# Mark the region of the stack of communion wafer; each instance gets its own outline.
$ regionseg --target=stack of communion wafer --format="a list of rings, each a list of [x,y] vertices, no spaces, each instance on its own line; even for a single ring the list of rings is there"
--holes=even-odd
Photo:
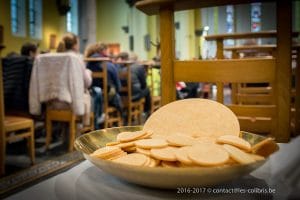
[[[272,139],[269,138],[253,146],[252,146],[245,140],[238,136],[230,135],[223,135],[217,138],[209,137],[193,137],[178,133],[167,135],[169,136],[156,135],[151,131],[137,131],[135,132],[123,132],[117,135],[117,141],[108,143],[107,142],[106,146],[95,151],[90,156],[94,158],[101,159],[110,160],[118,163],[138,166],[159,167],[203,167],[222,166],[240,164],[247,164],[262,160],[271,153],[275,151],[277,147]]]
[[[108,143],[104,146],[90,155],[94,158],[109,160],[119,163],[140,166],[146,166],[153,167],[157,166],[168,167],[195,167],[199,166],[204,167],[244,164],[252,163],[263,159],[278,149],[277,145],[270,137],[252,147],[246,140],[239,137],[240,133],[239,121],[233,112],[225,106],[215,101],[204,99],[186,99],[167,104],[159,109],[150,116],[145,123],[142,131],[130,132],[123,132],[117,135],[116,141]]]

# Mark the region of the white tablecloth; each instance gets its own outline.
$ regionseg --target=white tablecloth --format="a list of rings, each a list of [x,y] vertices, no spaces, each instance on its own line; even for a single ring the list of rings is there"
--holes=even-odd
[[[88,161],[83,162],[65,172],[51,178],[7,198],[9,200],[31,199],[46,200],[98,199],[120,199],[124,200],[159,199],[198,199],[202,198],[209,199],[256,199],[288,199],[295,197],[294,199],[300,199],[300,154],[299,150],[300,144],[300,136],[288,144],[280,144],[280,151],[271,156],[269,160],[261,167],[247,176],[241,178],[212,188],[246,189],[245,193],[238,192],[233,194],[224,193],[219,191],[218,194],[207,193],[193,194],[178,194],[176,190],[162,190],[138,186],[133,184],[128,183],[112,176],[102,171],[94,166]],[[273,192],[261,193],[262,189]]]

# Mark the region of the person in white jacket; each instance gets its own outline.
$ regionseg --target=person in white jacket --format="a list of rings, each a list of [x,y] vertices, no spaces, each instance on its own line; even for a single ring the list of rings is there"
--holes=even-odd
[[[78,52],[79,44],[77,36],[71,33],[67,33],[63,37],[58,47],[57,52],[59,53],[53,53],[41,55],[36,58],[31,76],[30,89],[30,113],[34,115],[39,115],[41,112],[40,103],[47,103],[47,107],[51,109],[59,109],[57,110],[71,109],[77,115],[84,115],[84,125],[90,125],[90,117],[91,100],[90,95],[87,89],[90,87],[92,80],[91,71],[85,68],[85,65],[82,58]],[[65,76],[65,80],[70,80],[70,82],[59,80]],[[70,68],[64,65],[72,65]]]

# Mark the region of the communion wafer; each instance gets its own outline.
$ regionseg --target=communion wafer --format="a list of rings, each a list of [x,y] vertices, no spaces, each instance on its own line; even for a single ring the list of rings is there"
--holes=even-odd
[[[162,139],[141,139],[143,140],[139,140],[135,141],[135,145],[138,147],[146,149],[155,148],[160,148],[168,146],[168,142],[167,144],[166,140]]]
[[[252,152],[259,155],[266,157],[267,157],[271,154],[275,152],[279,149],[278,145],[275,143],[274,139],[270,138],[266,138],[266,139],[252,146]]]
[[[155,158],[150,158],[150,163],[147,165],[150,167],[155,167],[159,165],[160,164],[160,160],[154,159]]]
[[[237,147],[246,151],[250,151],[251,150],[251,146],[250,143],[245,140],[244,139],[237,136],[229,135],[223,135],[216,139],[217,143],[224,144],[229,144]]]
[[[122,142],[114,146],[116,146],[121,148],[125,148],[135,146],[134,142],[132,141],[130,142]]]
[[[136,150],[138,153],[141,153],[145,155],[150,156],[150,150],[149,149],[145,149],[137,147]]]
[[[153,134],[153,132],[151,131],[147,131],[146,134],[136,139],[146,139],[151,138],[151,137]]]
[[[165,161],[177,161],[177,159],[175,155],[176,148],[174,147],[163,147],[165,148],[151,149],[150,152],[151,156],[157,159]]]
[[[142,166],[148,161],[148,157],[142,154],[136,153],[131,153],[133,154],[128,154],[122,157],[118,158],[112,161],[122,164],[124,164],[138,166]]]
[[[124,153],[124,151],[122,150],[114,153],[109,154],[105,156],[97,157],[105,160],[108,160],[114,157],[120,156],[119,155]]]
[[[207,136],[202,136],[195,138],[195,140],[196,144],[198,142],[203,142],[212,143],[216,143],[216,138]]]
[[[91,154],[92,157],[102,158],[115,154],[119,152],[123,152],[122,151],[119,147],[111,146],[105,146],[107,147],[103,147],[98,149]]]
[[[123,132],[118,134],[117,137],[117,141],[124,142],[129,142],[135,140],[140,137],[142,137],[142,136],[147,134],[147,132],[145,131],[137,131],[133,132]]]
[[[110,142],[106,143],[106,146],[114,146],[120,144],[120,142],[118,141],[112,141],[114,142]]]
[[[118,154],[110,157],[106,160],[114,160],[127,155],[127,152],[122,152]]]
[[[175,149],[175,156],[179,162],[180,161],[182,163],[184,163],[186,165],[192,165],[193,163],[193,161],[192,160],[188,158],[188,152],[187,150],[191,147],[187,146],[186,147],[182,147],[177,149],[176,151]]]
[[[161,135],[167,135],[171,133],[182,133],[194,137],[207,136],[217,138],[223,135],[232,135],[239,136],[240,128],[238,120],[234,113],[230,109],[223,105],[215,101],[204,99],[196,98],[198,99],[187,99],[183,100],[175,101],[164,106],[159,109],[150,116],[147,120],[144,125],[143,130],[150,130],[154,132],[154,134]]]
[[[190,146],[194,144],[196,142],[194,138],[186,135],[180,134],[170,134],[166,139],[169,144],[175,146]]]
[[[128,147],[121,149],[129,153],[137,152],[136,151],[136,147],[134,146],[130,146],[132,147]]]
[[[193,146],[187,150],[188,152],[188,158],[190,159],[197,164],[204,166],[213,166],[220,165],[226,163],[229,159],[229,154],[219,145],[207,143],[203,143],[203,144],[195,146]]]
[[[223,146],[225,150],[229,153],[230,157],[237,162],[243,164],[248,164],[256,161],[255,160],[252,156],[251,156],[245,152],[234,146],[225,144]]]
[[[151,160],[149,156],[145,156],[147,157],[147,161],[145,162],[143,166],[149,166],[151,162]]]

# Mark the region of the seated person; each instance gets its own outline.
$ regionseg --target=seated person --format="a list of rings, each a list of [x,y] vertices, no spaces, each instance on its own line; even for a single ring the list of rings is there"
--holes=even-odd
[[[28,42],[24,44],[21,48],[21,55],[26,56],[33,59],[38,55],[38,45],[37,45],[33,43]]]
[[[108,97],[109,105],[114,107],[120,112],[122,112],[122,103],[121,99],[119,95],[121,84],[120,80],[118,76],[118,71],[115,65],[111,62],[107,62],[107,71],[108,93]],[[90,58],[95,58],[108,57],[107,54],[107,45],[102,43],[97,43],[92,45],[91,45],[86,49],[85,53],[85,57]],[[88,62],[87,64],[87,68],[94,72],[101,71],[102,71],[101,64],[100,62]],[[92,87],[102,87],[102,84],[100,80],[95,79],[92,83]]]
[[[6,113],[10,113],[16,115],[25,115],[25,116],[29,115],[29,101],[28,103],[29,95],[29,85],[33,63],[33,59],[38,53],[38,47],[36,44],[28,42],[21,46],[21,55],[15,52],[10,53],[2,60],[3,64],[3,77],[4,95],[5,109]]]
[[[131,65],[131,79],[132,86],[131,84],[132,90],[132,99],[133,101],[137,101],[143,98],[145,98],[145,100],[144,111],[146,115],[150,114],[151,106],[151,100],[150,91],[148,87],[147,88],[146,76],[146,72],[145,68],[137,63],[137,56],[133,55],[131,59],[129,59],[129,54],[126,52],[121,52],[117,57],[117,61],[127,61],[131,60],[135,62]]]
[[[87,69],[86,68],[82,57],[79,53],[80,46],[79,45],[79,40],[77,36],[75,34],[71,33],[66,33],[62,38],[62,39],[59,43],[57,50],[58,53],[67,52],[71,53],[77,56],[81,66],[82,71],[81,69],[82,76],[84,83],[85,93],[85,97],[84,95],[85,103],[84,101],[85,106],[84,125],[89,125],[90,123],[89,119],[90,115],[90,107],[91,102],[90,95],[88,91],[89,87],[90,87],[92,82],[91,71]],[[67,105],[63,102],[56,101],[56,102],[51,103],[50,108],[59,109],[64,109],[69,107],[69,105]]]

